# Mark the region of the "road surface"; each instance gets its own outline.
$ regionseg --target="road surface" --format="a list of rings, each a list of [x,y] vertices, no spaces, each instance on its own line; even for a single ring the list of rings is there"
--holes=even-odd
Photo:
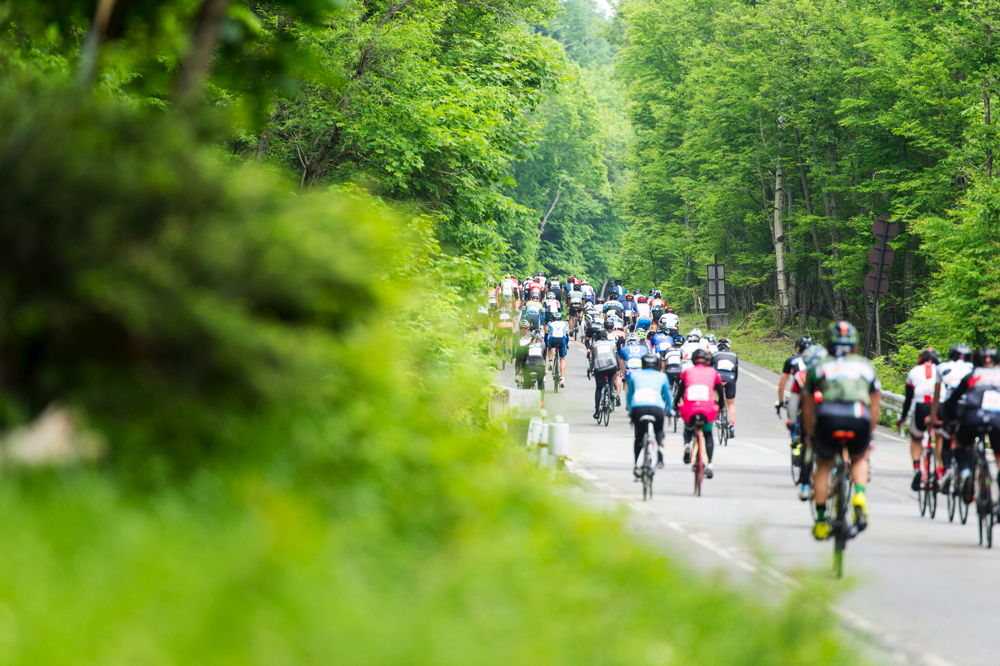
[[[726,447],[715,447],[715,479],[704,481],[702,497],[694,497],[691,467],[682,464],[683,444],[680,429],[675,435],[668,426],[665,441],[666,466],[655,475],[653,500],[642,502],[640,485],[632,480],[632,432],[623,407],[613,413],[608,428],[593,421],[594,383],[586,378],[586,350],[573,342],[568,355],[567,388],[556,394],[546,391],[546,408],[551,418],[560,414],[571,426],[570,470],[583,481],[579,499],[604,507],[630,506],[633,526],[640,536],[700,567],[723,572],[738,584],[760,581],[778,598],[804,574],[815,573],[831,579],[832,542],[816,542],[811,535],[812,518],[807,504],[799,501],[790,476],[787,432],[774,413],[778,375],[762,368],[742,362],[737,395],[737,437]],[[849,543],[845,556],[845,580],[829,583],[845,589],[832,608],[852,636],[863,636],[870,653],[886,663],[967,666],[1000,664],[996,639],[1000,632],[1000,542],[992,551],[979,546],[974,505],[967,524],[949,523],[943,497],[934,520],[920,517],[915,493],[908,490],[912,474],[908,442],[881,428],[872,458],[873,474],[868,489],[870,528]],[[497,379],[509,388],[515,386],[510,366]]]

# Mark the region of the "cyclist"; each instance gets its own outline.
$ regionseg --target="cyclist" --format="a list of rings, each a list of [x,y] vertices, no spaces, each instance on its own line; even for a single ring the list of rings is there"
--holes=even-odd
[[[508,351],[513,341],[514,331],[513,312],[505,305],[495,312],[494,319],[494,325],[495,335],[502,350]]]
[[[735,438],[735,406],[736,388],[738,376],[738,358],[736,353],[731,350],[731,342],[727,339],[718,340],[717,350],[713,355],[713,366],[719,374],[724,386],[725,399],[729,418],[729,438]]]
[[[625,343],[621,348],[619,353],[622,376],[627,379],[629,373],[641,369],[642,365],[641,360],[643,356],[649,353],[649,349],[639,337],[639,336],[633,333],[627,336]]]
[[[660,358],[656,354],[648,353],[641,358],[641,367],[629,374],[626,401],[626,411],[630,415],[634,431],[634,477],[639,480],[638,460],[643,448],[644,438],[648,428],[641,421],[642,416],[653,416],[655,420],[653,426],[657,444],[657,466],[662,468],[663,460],[662,450],[664,418],[666,411],[672,409],[669,385],[666,376],[659,370]]]
[[[620,302],[624,302],[625,298],[626,291],[622,285],[622,279],[614,279],[614,285],[610,291],[610,299],[616,300]]]
[[[623,301],[624,317],[626,324],[630,327],[634,327],[635,322],[636,308],[635,298],[633,294],[626,294],[624,302]]]
[[[536,280],[532,280],[528,286],[528,298],[537,300],[541,302],[544,292],[544,286]]]
[[[522,319],[519,325],[520,335],[515,343],[514,354],[515,374],[517,378],[519,385],[523,387],[523,373],[528,355],[528,349],[532,342],[533,337],[531,331],[529,322]]]
[[[569,329],[567,322],[562,320],[562,316],[560,312],[555,312],[553,316],[553,320],[548,323],[547,330],[546,344],[548,348],[549,368],[552,369],[553,357],[558,351],[558,361],[560,365],[560,387],[565,387],[566,361],[566,354],[568,349]]]
[[[487,305],[491,321],[495,312],[499,308],[500,302],[500,288],[495,284],[493,280],[490,279],[487,290]]]
[[[683,460],[685,464],[691,463],[691,442],[695,433],[694,418],[699,415],[703,416],[706,422],[702,429],[705,441],[705,447],[708,463],[705,469],[705,477],[709,479],[713,478],[712,462],[714,450],[714,442],[712,434],[713,425],[718,415],[719,405],[724,396],[721,378],[716,370],[711,366],[712,358],[708,351],[698,347],[692,354],[692,366],[683,371],[679,380],[678,394],[680,398],[680,415],[684,422],[684,455]]]
[[[992,347],[980,347],[973,354],[974,371],[962,379],[944,405],[945,418],[956,425],[954,454],[960,469],[960,487],[967,503],[972,502],[974,481],[972,471],[975,453],[972,448],[977,437],[987,437],[996,457],[1000,446],[1000,441],[992,435],[1000,421],[1000,371],[997,348]]]
[[[526,320],[531,324],[530,328],[534,331],[540,330],[542,323],[542,304],[535,298],[531,298],[525,303],[525,307],[522,313],[522,321]]]
[[[666,311],[666,303],[662,298],[662,294],[660,290],[654,290],[651,298],[649,302],[650,312],[651,319],[655,322],[659,323]]]
[[[581,291],[583,295],[583,300],[592,304],[596,303],[596,295],[593,287],[590,285],[588,280],[584,279],[581,283]]]
[[[624,305],[619,301],[615,299],[609,299],[603,306],[603,310],[606,316],[611,313],[624,320],[625,316],[625,312]]]
[[[651,335],[648,339],[653,351],[663,360],[668,352],[673,349],[673,339],[659,330],[654,332],[651,332]]]
[[[905,386],[905,398],[901,416],[896,423],[897,429],[901,427],[909,415],[911,421],[909,430],[914,473],[910,488],[915,491],[919,490],[921,477],[920,462],[923,435],[926,431],[928,422],[936,421],[941,392],[941,377],[937,367],[940,362],[940,353],[928,346],[919,354],[917,364],[907,374]],[[939,481],[941,471],[940,467],[937,471]],[[913,406],[912,415],[909,409]]]
[[[810,478],[812,462],[812,447],[808,437],[804,433],[801,417],[801,397],[803,392],[806,373],[829,355],[825,348],[821,345],[813,344],[803,352],[802,357],[806,369],[798,371],[793,375],[792,386],[788,403],[788,413],[789,417],[786,421],[786,426],[792,434],[793,456],[800,460],[800,478],[796,481],[801,484],[799,499],[806,502],[809,498],[811,491]],[[794,436],[796,431],[800,433],[798,437]]]
[[[682,358],[682,367],[685,371],[693,365],[692,356],[697,349],[702,348],[701,337],[701,331],[698,329],[692,329],[686,338],[686,341],[681,348]]]
[[[544,322],[546,324],[555,319],[555,314],[559,313],[561,309],[561,303],[554,292],[549,291],[543,304],[545,316]]]
[[[784,392],[789,378],[796,372],[805,370],[805,364],[802,360],[802,354],[813,342],[811,336],[802,336],[795,342],[796,353],[789,357],[784,364],[778,387],[778,399],[775,404],[775,410],[780,414],[780,408],[785,402],[785,397]]]
[[[815,488],[814,496],[817,515],[812,535],[819,540],[827,539],[830,533],[830,524],[826,515],[826,504],[829,493],[829,479],[835,456],[841,455],[841,442],[833,437],[840,432],[854,433],[853,439],[846,439],[855,489],[854,501],[855,523],[859,531],[865,529],[868,519],[864,484],[868,482],[868,467],[867,454],[872,434],[877,426],[880,403],[880,383],[870,362],[856,353],[858,338],[857,328],[844,320],[830,325],[827,337],[827,349],[830,355],[807,371],[802,399],[803,420],[807,434],[811,439],[817,464],[814,476]],[[817,404],[816,391],[822,393],[822,401]]]
[[[675,336],[679,333],[680,322],[672,307],[668,306],[664,309],[664,314],[659,321],[660,325],[665,328],[668,335]]]
[[[563,297],[563,290],[562,286],[560,282],[557,278],[553,278],[548,284],[548,289],[550,293],[554,294],[554,298],[559,301],[562,301]]]
[[[579,323],[579,318],[583,310],[584,305],[583,294],[579,285],[574,284],[571,291],[567,291],[567,298],[569,318],[569,324],[570,328],[575,330]]]
[[[596,388],[595,393],[595,408],[594,419],[600,419],[600,399],[605,385],[611,383],[615,395],[616,405],[620,406],[620,387],[618,373],[617,346],[615,342],[609,338],[607,331],[603,329],[596,334],[591,347],[591,351]]]
[[[707,346],[709,352],[714,355],[718,350],[718,337],[710,333],[704,336],[704,340]]]
[[[651,311],[646,297],[640,294],[636,298],[636,325],[637,329],[648,330],[652,324]]]
[[[972,348],[963,343],[956,343],[949,348],[948,361],[939,364],[938,369],[941,376],[942,386],[941,402],[945,403],[964,377],[972,373],[974,367],[971,362]],[[937,448],[938,459],[943,467],[944,472],[941,478],[941,489],[947,489],[951,481],[951,473],[952,451],[951,443],[952,435],[950,425],[945,419],[939,431],[936,444]],[[943,446],[946,435],[949,442],[948,446]]]
[[[536,386],[542,392],[542,403],[544,406],[545,379],[546,369],[545,363],[546,349],[543,334],[539,331],[534,333],[525,351],[523,370],[523,387],[530,389]]]

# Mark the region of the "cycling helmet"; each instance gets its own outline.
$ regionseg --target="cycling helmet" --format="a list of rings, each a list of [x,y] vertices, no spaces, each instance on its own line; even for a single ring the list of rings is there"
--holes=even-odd
[[[597,299],[597,303],[601,305],[605,304],[605,300],[602,296]]]
[[[662,292],[659,290],[654,290],[653,295],[654,298],[658,299],[662,299]]]
[[[724,338],[719,340],[717,345],[719,351],[731,351],[731,343],[729,339]]]
[[[633,301],[634,299],[634,298],[633,294],[626,294],[625,299],[628,301]]]
[[[562,312],[558,311],[557,311],[552,314],[552,317],[556,320],[561,320],[563,315],[562,316]]]
[[[688,333],[687,340],[690,342],[700,342],[702,335],[700,329],[695,328]]]
[[[827,351],[822,345],[814,344],[806,348],[802,353],[802,359],[808,369],[811,369],[829,355]]]
[[[949,352],[948,357],[950,361],[963,360],[969,360],[972,355],[972,349],[966,343],[956,343],[951,346]]]
[[[706,335],[704,339],[713,345],[716,345],[718,341],[718,337],[711,333]]]
[[[615,279],[614,281],[615,285],[620,285],[622,284],[622,280],[620,279]]]
[[[710,352],[702,348],[698,348],[692,353],[691,358],[693,365],[711,365],[712,360],[712,356]]]
[[[520,327],[521,329],[525,329],[530,328],[529,322],[526,320],[521,320],[520,323]]]
[[[549,299],[555,299],[555,293],[551,291],[547,294],[546,298]]]
[[[974,366],[978,368],[985,367],[986,363],[996,364],[998,360],[998,352],[996,348],[991,346],[984,346],[976,349],[973,354],[972,361]]]
[[[670,306],[668,306],[665,308],[665,312],[668,313],[674,313],[674,308]]]
[[[609,331],[613,330],[614,326],[614,318],[608,316],[605,320],[603,325],[605,329]]]
[[[594,332],[593,337],[598,340],[606,340],[608,337],[608,330],[602,328]]]
[[[809,336],[802,336],[795,343],[797,352],[801,354],[809,347],[813,344],[813,339]]]
[[[637,344],[641,341],[638,335],[634,333],[630,333],[626,338],[626,344]]]
[[[589,285],[589,281],[587,279],[583,279],[580,283],[582,285]]]
[[[641,303],[645,303],[647,302],[647,298],[641,294],[636,297],[636,302]]]
[[[927,347],[921,351],[918,357],[918,364],[923,364],[929,362],[936,365],[936,364],[940,363],[941,359],[940,355],[933,347]]]
[[[858,344],[858,331],[853,325],[846,321],[839,321],[831,324],[827,331],[827,347],[829,352],[837,356],[841,356],[855,350]]]
[[[634,291],[634,295],[636,295],[637,296],[642,294],[642,293],[641,289],[637,288]]]
[[[665,327],[667,326],[667,319],[666,315],[662,315],[664,316],[661,316],[658,322],[659,325]]]
[[[678,334],[673,336],[672,340],[675,347],[679,347],[684,345],[686,342],[686,338],[682,335]]]
[[[661,361],[659,356],[652,353],[650,353],[643,356],[641,360],[643,370],[644,369],[659,369]]]
[[[540,270],[537,273],[537,277],[539,277],[544,278],[545,276],[544,271]]]

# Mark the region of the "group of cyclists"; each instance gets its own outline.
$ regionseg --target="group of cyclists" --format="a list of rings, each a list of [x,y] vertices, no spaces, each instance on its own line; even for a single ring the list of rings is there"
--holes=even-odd
[[[585,345],[589,377],[595,380],[595,419],[601,422],[601,398],[608,386],[618,407],[622,397],[634,428],[634,476],[639,477],[639,458],[650,417],[657,442],[657,467],[663,466],[662,445],[666,418],[679,418],[684,424],[684,463],[691,463],[691,443],[698,428],[702,431],[708,463],[703,470],[705,478],[713,478],[714,426],[721,409],[728,413],[728,437],[735,437],[735,398],[740,362],[729,341],[695,329],[680,335],[680,319],[658,289],[629,291],[616,279],[605,300],[587,281],[571,277],[564,282],[539,274],[521,281],[510,275],[488,287],[488,311],[498,338],[512,357],[522,387],[545,389],[546,369],[558,362],[559,386],[565,386],[565,357],[572,336]],[[858,532],[868,525],[866,494],[870,445],[879,419],[881,388],[874,366],[857,352],[858,330],[845,320],[831,324],[822,345],[805,336],[796,341],[796,352],[785,362],[779,383],[776,411],[786,410],[786,425],[791,433],[793,467],[799,469],[799,499],[815,502],[813,536],[820,540],[830,537],[831,525],[827,511],[830,471],[839,459],[848,465],[853,486],[853,522]],[[954,344],[945,362],[934,348],[924,348],[907,376],[905,400],[898,426],[909,423],[914,474],[911,488],[918,490],[923,482],[920,463],[925,435],[930,433],[938,468],[931,483],[945,492],[954,484],[967,503],[972,501],[975,440],[987,439],[997,455],[1000,438],[993,439],[994,427],[1000,432],[1000,356],[995,348]],[[957,463],[957,478],[952,478],[952,455]]]

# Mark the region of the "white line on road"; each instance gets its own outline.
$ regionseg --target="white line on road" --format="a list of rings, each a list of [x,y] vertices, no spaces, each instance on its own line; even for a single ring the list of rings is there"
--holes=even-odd
[[[768,448],[755,444],[745,441],[741,442],[741,443],[753,448],[763,451],[769,454],[776,454],[777,452]]]

